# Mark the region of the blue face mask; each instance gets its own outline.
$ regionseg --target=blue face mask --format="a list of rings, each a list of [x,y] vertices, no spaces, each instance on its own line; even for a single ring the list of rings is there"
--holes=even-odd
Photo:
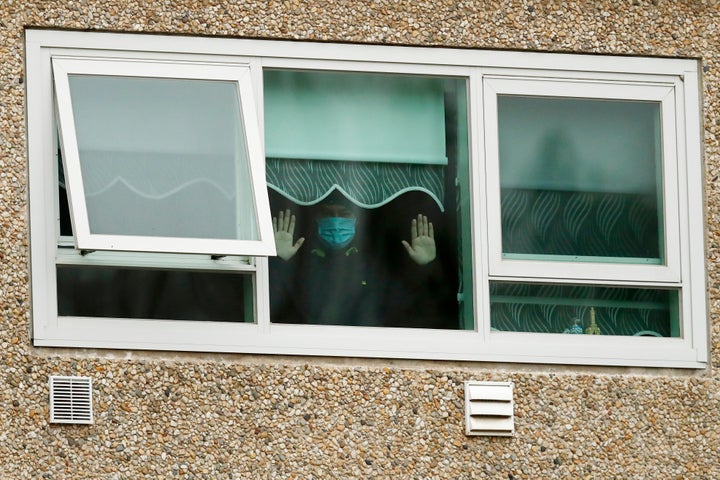
[[[354,237],[356,218],[334,217],[327,217],[318,220],[318,234],[323,243],[328,247],[332,249],[338,250],[348,246]]]

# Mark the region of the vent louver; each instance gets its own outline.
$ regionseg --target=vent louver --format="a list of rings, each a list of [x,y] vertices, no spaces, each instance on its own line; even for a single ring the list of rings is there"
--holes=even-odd
[[[78,424],[93,424],[92,399],[92,380],[88,377],[51,376],[49,380],[50,392],[50,422],[55,423]]]
[[[513,382],[485,382],[467,381],[465,385],[465,401],[466,435],[483,436],[512,436],[514,432],[514,421]]]

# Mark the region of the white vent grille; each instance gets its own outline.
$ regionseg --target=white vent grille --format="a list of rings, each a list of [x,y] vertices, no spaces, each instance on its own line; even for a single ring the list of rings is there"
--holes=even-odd
[[[92,399],[92,380],[88,377],[51,376],[49,381],[50,391],[50,423],[93,424]]]
[[[485,382],[467,381],[465,385],[465,401],[466,435],[489,436],[511,436],[514,432],[514,421],[513,382]]]

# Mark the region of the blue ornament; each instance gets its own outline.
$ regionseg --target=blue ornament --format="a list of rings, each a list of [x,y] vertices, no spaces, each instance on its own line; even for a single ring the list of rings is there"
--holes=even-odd
[[[582,326],[579,324],[580,320],[578,319],[574,319],[574,324],[568,328],[563,331],[563,333],[568,334],[583,334],[584,332]]]

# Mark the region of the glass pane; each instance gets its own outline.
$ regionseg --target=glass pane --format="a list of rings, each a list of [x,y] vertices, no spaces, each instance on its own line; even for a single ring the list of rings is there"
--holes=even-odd
[[[660,103],[503,95],[498,97],[499,142],[502,222],[502,249],[506,258],[515,258],[581,260],[663,264]]]
[[[247,274],[165,270],[146,270],[77,266],[58,266],[57,271],[58,303],[58,314],[64,316],[151,319],[193,320],[239,322],[253,322],[252,291],[252,278]]]
[[[257,240],[255,212],[252,202],[248,162],[236,82],[78,75],[70,75],[69,80],[86,202],[91,234],[97,234]]]
[[[570,285],[533,284],[490,282],[491,326],[494,330],[523,332],[641,336],[680,337],[678,290],[663,289],[606,287]]]
[[[469,235],[462,235],[469,227],[468,184],[454,181],[459,177],[467,179],[468,152],[467,133],[466,79],[377,75],[332,72],[309,74],[284,71],[282,76],[274,71],[265,81],[287,80],[292,87],[312,91],[312,98],[321,104],[332,101],[334,107],[312,108],[310,114],[324,116],[321,123],[333,126],[333,131],[313,138],[315,151],[355,153],[307,159],[307,141],[283,136],[284,157],[267,162],[271,207],[276,220],[279,256],[270,259],[271,321],[279,323],[454,329],[473,329],[472,306],[472,284]],[[406,125],[386,121],[405,114],[409,105],[438,106],[441,112],[424,125],[435,147],[442,148],[433,155],[448,161],[427,163],[427,150],[419,154]],[[265,89],[265,102],[275,107],[275,116],[266,117],[266,132],[283,130],[272,122],[283,118],[282,103],[272,97],[279,89]],[[385,98],[381,108],[360,108],[356,88],[376,99]],[[433,234],[421,230],[409,252],[401,242],[411,243],[413,219],[417,228],[419,214],[421,226],[432,222]],[[343,110],[343,98],[336,95],[337,89],[351,89],[352,116]],[[375,153],[386,148],[394,135],[404,140],[392,142],[393,155],[379,161]],[[382,138],[367,133],[378,124],[384,125]],[[286,211],[293,220],[293,229],[287,220]]]

